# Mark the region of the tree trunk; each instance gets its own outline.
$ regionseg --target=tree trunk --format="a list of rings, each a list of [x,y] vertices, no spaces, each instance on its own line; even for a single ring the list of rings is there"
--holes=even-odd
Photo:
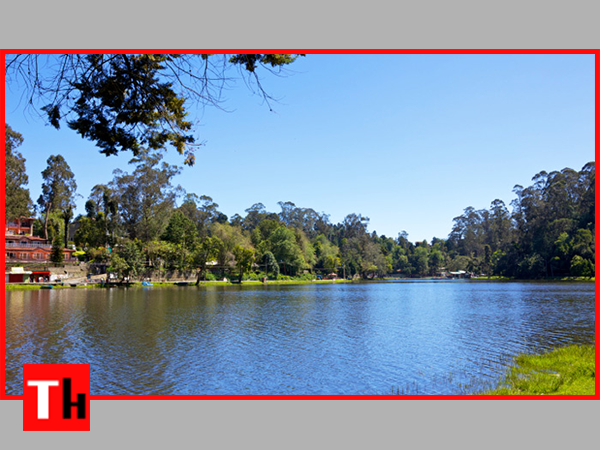
[[[48,239],[48,222],[49,214],[52,203],[51,202],[47,202],[49,203],[46,203],[46,209],[44,225],[44,237],[47,241]]]

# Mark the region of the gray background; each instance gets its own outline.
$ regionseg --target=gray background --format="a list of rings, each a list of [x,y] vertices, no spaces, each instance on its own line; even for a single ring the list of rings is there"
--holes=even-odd
[[[600,39],[596,24],[600,6],[581,1],[438,1],[389,2],[259,1],[205,6],[202,2],[186,3],[178,1],[137,3],[64,1],[42,2],[38,0],[3,6],[0,33],[0,49],[66,48],[113,49],[209,48],[286,49],[346,48],[449,49],[599,49]],[[522,448],[529,445],[544,449],[589,447],[594,441],[600,409],[598,401],[286,401],[167,401],[95,401],[91,403],[91,433],[22,432],[22,403],[17,400],[0,402],[0,431],[3,441],[24,448],[124,448],[171,448],[182,445],[204,448],[379,448],[393,445],[399,448]]]
[[[180,0],[136,2],[108,0],[101,2],[74,0],[56,0],[49,2],[32,0],[25,2],[4,2],[2,9],[1,48],[241,48],[554,48],[599,48],[600,35],[597,25],[600,3],[587,0],[503,0],[418,0],[393,2],[378,0],[364,2],[311,0],[292,2],[270,0],[206,2],[184,2]]]

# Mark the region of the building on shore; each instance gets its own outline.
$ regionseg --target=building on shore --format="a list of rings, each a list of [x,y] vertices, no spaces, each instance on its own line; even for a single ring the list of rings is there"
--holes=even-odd
[[[5,221],[5,263],[23,263],[27,262],[40,263],[45,263],[50,262],[50,257],[52,248],[52,244],[45,239],[39,237],[33,236],[33,223],[36,218],[28,217],[23,217],[18,220]],[[73,255],[75,250],[67,248],[63,248],[63,261],[67,263],[73,262],[77,262],[77,258]]]

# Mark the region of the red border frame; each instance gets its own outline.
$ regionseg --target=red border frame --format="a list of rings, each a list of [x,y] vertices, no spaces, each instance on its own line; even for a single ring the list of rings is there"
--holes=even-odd
[[[251,49],[204,49],[200,50],[180,49],[76,49],[0,49],[1,58],[4,63],[6,54],[29,53],[44,54],[73,53],[79,54],[94,53],[160,53],[164,54],[205,53],[219,54],[268,53],[313,54],[588,54],[595,55],[595,107],[596,116],[595,155],[598,148],[598,117],[597,113],[599,101],[598,60],[600,49],[429,49]],[[223,395],[91,395],[89,400],[398,400],[533,400],[600,400],[599,384],[596,378],[595,387],[596,395],[559,395],[537,396],[530,395],[518,396],[510,395],[504,396],[482,395],[408,395],[404,396],[390,395]],[[5,395],[5,333],[2,333],[0,355],[2,359],[2,364],[0,400],[23,400],[23,395]],[[5,104],[5,76],[3,70],[0,76],[0,97],[3,105]],[[0,202],[2,207],[1,215],[4,219],[4,194]],[[3,307],[0,314],[3,325],[5,322],[5,310]],[[0,116],[5,120],[5,110],[3,106]],[[596,216],[598,211],[597,201],[599,196],[596,193]],[[598,303],[595,307],[596,318],[598,314]],[[4,166],[4,152],[0,157]],[[2,288],[4,293],[4,279],[2,279]],[[596,249],[596,260],[600,250]],[[598,323],[594,332],[598,334]],[[597,287],[595,283],[595,292],[597,295]],[[596,361],[598,354],[596,350]]]

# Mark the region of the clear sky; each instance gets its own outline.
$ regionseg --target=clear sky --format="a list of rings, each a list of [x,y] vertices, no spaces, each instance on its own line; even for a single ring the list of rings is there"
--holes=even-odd
[[[594,55],[308,55],[293,64],[285,77],[263,76],[264,88],[280,101],[273,104],[274,113],[241,82],[227,92],[226,111],[213,108],[191,112],[190,118],[197,123],[196,138],[205,144],[196,151],[196,166],[185,168],[175,181],[190,193],[209,195],[229,217],[261,201],[269,211],[280,212],[278,201],[290,201],[299,206],[330,214],[332,223],[340,222],[350,212],[370,217],[369,231],[393,237],[405,229],[412,241],[448,236],[454,219],[467,207],[488,208],[494,199],[501,199],[509,206],[514,185],[530,186],[532,176],[543,170],[580,169],[594,158]],[[26,159],[31,196],[35,203],[41,191],[41,174],[49,155],[61,153],[75,174],[80,197],[76,214],[84,213],[84,205],[94,184],[110,182],[114,168],[131,171],[129,152],[113,158],[102,155],[95,146],[64,126],[58,131],[23,110],[19,92],[6,89],[6,122],[25,137],[20,150]],[[183,158],[170,149],[165,161],[182,166]]]

